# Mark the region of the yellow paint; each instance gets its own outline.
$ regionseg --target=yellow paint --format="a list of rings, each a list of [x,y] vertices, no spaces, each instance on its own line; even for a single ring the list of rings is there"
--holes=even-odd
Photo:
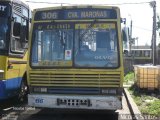
[[[5,61],[7,61],[7,57],[5,56],[0,56],[0,70],[6,71],[7,67],[6,66],[7,62]],[[6,76],[6,72],[4,72],[4,80]],[[1,81],[3,79],[1,78],[0,78]]]
[[[99,7],[101,6],[93,6],[93,8],[101,8],[106,9],[104,8],[115,9],[117,12],[117,19],[111,20],[113,19],[97,19],[97,21],[102,23],[95,23],[92,28],[110,29],[118,29],[118,33],[120,60],[120,67],[116,69],[85,69],[65,68],[59,69],[61,68],[55,69],[57,68],[51,69],[47,69],[43,68],[39,69],[32,69],[29,64],[29,62],[28,61],[27,68],[27,73],[28,81],[29,85],[36,86],[59,86],[59,85],[59,84],[54,84],[54,82],[58,82],[55,80],[59,80],[55,77],[57,77],[61,78],[62,82],[64,80],[73,80],[71,84],[67,84],[63,86],[78,87],[123,87],[123,79],[124,75],[123,60],[122,43],[121,32],[120,11],[118,7],[105,6]],[[55,20],[56,23],[61,24],[61,22],[72,22],[75,23],[75,30],[76,29],[86,29],[90,26],[94,19],[72,20],[73,19],[69,20]],[[46,8],[38,9],[34,10],[33,17],[33,18],[37,11],[48,11],[54,9],[52,10],[64,9],[60,7],[55,7],[53,8]],[[51,20],[47,20],[35,21],[32,19],[32,23],[31,34],[33,31],[33,27],[34,23],[47,23],[47,24],[51,22]],[[86,17],[87,15],[87,17],[95,15],[101,15],[102,17],[105,16],[105,13],[99,13],[101,14],[94,13],[94,14],[88,11],[88,13],[86,13],[80,14]],[[69,12],[68,17],[76,18],[77,17],[77,13],[70,13]],[[114,86],[115,75],[118,75],[117,80],[118,84]],[[87,83],[85,84],[77,84],[83,81],[85,81],[86,80],[82,78],[85,78],[90,81],[85,82]],[[89,6],[77,6],[77,8],[86,8]],[[54,29],[55,26],[48,26],[48,29]],[[45,64],[59,64],[57,63],[45,62]],[[30,36],[29,46],[31,46],[31,42],[32,36]],[[103,82],[102,83],[107,83],[105,84],[98,84],[99,80]],[[95,81],[92,81],[94,77],[97,77],[97,82],[94,78]],[[74,7],[69,6],[71,7],[66,7],[66,9],[70,9]],[[96,85],[90,84],[90,82],[97,83]],[[44,84],[39,84],[43,79]],[[58,63],[62,65],[63,67],[64,63],[62,62]],[[70,60],[70,63],[67,64],[72,66],[72,63]],[[77,82],[78,78],[82,80],[82,81]],[[40,62],[39,65],[44,64],[43,62]],[[49,83],[45,84],[46,80]],[[118,24],[113,24],[113,22],[115,22]],[[29,55],[31,51],[29,48]],[[36,83],[33,83],[34,80],[38,80],[34,82]],[[82,22],[80,23],[76,23],[74,22]],[[113,75],[111,79],[110,75]],[[107,82],[108,79],[111,82]],[[60,85],[62,88],[63,84]],[[105,82],[102,80],[107,80]],[[114,81],[112,84],[112,80]],[[102,77],[101,79],[99,78]]]
[[[39,64],[37,65],[42,66],[72,66],[72,61],[39,61]]]
[[[26,64],[19,64],[13,63],[9,63],[9,60],[20,61],[27,61],[27,57],[28,51],[24,56],[23,58],[13,58],[6,56],[0,56],[0,62],[1,60],[0,65],[0,70],[4,70],[4,78],[2,78],[6,80],[8,79],[20,77],[23,77],[25,72],[26,72]],[[9,67],[10,64],[10,69]]]
[[[58,24],[54,25],[48,24],[46,28],[44,29],[70,29],[70,24]],[[39,26],[40,26],[40,25],[39,24]],[[38,28],[39,28],[39,27],[38,26]],[[42,29],[42,28],[41,27],[41,29]]]
[[[111,23],[98,23],[94,24],[92,28],[96,28],[105,29],[115,29],[115,24]],[[82,23],[81,24],[77,24],[75,25],[75,29],[86,29],[92,24]]]

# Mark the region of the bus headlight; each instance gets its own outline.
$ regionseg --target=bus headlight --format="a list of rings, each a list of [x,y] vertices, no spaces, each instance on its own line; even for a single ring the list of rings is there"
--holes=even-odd
[[[47,92],[47,88],[41,87],[34,87],[33,90],[35,92]]]
[[[2,70],[0,70],[0,79],[3,79],[4,77],[4,71]]]

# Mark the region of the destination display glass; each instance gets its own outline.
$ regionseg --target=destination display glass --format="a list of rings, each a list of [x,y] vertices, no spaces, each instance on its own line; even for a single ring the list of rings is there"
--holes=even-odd
[[[42,20],[69,20],[74,19],[72,20],[87,19],[117,19],[117,15],[116,10],[112,9],[106,9],[90,8],[81,8],[77,9],[66,9],[54,10],[38,11],[36,13],[34,19],[35,21]]]

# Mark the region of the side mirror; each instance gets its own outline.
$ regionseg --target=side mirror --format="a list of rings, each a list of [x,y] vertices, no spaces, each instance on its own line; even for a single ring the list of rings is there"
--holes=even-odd
[[[124,30],[122,30],[122,37],[124,42],[127,42],[127,36]]]
[[[126,18],[121,18],[121,23],[126,24]]]
[[[128,42],[129,40],[129,28],[128,27],[124,27],[122,30],[122,38],[124,42]]]
[[[124,50],[123,53],[123,54],[127,56],[128,54],[128,50]]]
[[[20,36],[21,25],[22,24],[15,22],[13,26],[13,35],[16,36]]]
[[[127,50],[124,50],[123,53],[126,57],[132,57],[134,55]]]

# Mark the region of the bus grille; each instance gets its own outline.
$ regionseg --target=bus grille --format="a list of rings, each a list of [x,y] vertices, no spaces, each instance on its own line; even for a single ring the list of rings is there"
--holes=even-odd
[[[78,72],[72,71],[66,71],[62,73],[61,73],[57,71],[49,71],[51,72],[46,71],[40,72],[34,71],[30,71],[29,73],[30,81],[29,81],[31,86],[47,86],[64,87],[94,87],[98,88],[109,87],[120,87],[120,72],[88,72],[90,73],[86,72],[76,71]]]

